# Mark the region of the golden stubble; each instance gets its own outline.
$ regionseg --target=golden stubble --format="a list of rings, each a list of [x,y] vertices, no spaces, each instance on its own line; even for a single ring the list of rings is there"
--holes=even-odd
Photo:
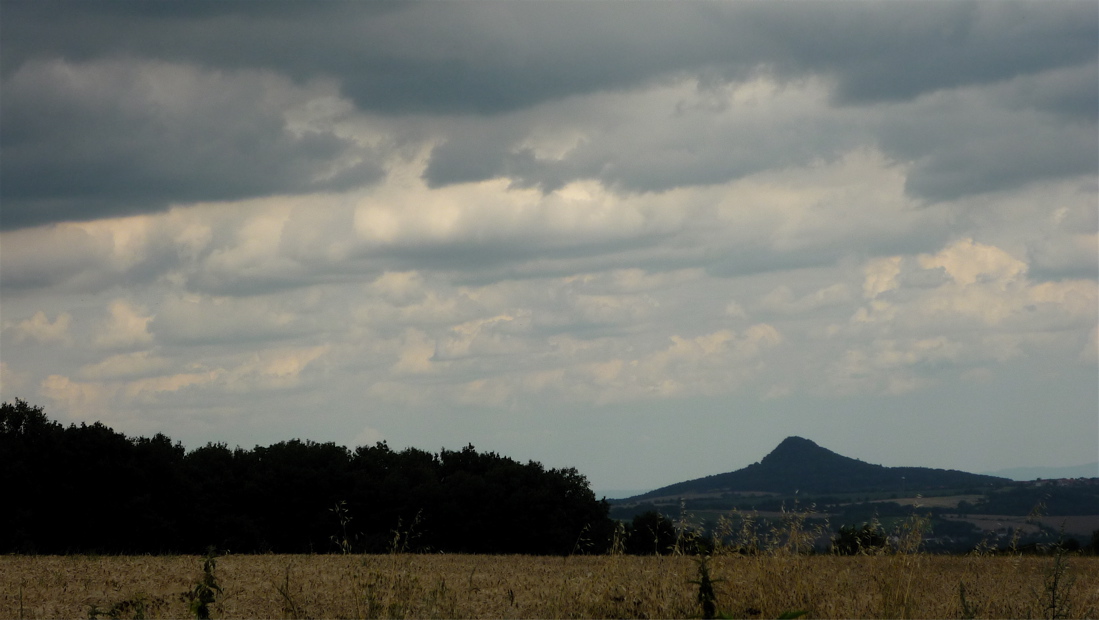
[[[580,556],[562,557],[392,554],[384,555],[228,555],[217,559],[216,578],[222,590],[210,609],[213,618],[699,618],[697,562],[686,556]],[[1046,617],[1047,581],[1054,559],[1047,557],[902,554],[847,556],[780,554],[743,555],[731,553],[713,556],[709,562],[719,613],[738,618],[770,618],[804,610],[810,618],[952,617]],[[203,557],[194,556],[9,556],[0,556],[0,618],[112,618],[178,618],[191,616],[187,595],[202,576]],[[1099,612],[1099,557],[1072,556],[1066,560],[1072,588],[1067,592],[1069,617],[1092,617]],[[965,603],[958,594],[964,584]]]

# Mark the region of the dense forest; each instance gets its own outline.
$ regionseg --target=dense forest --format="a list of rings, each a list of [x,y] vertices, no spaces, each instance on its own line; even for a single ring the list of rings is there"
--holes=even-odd
[[[0,517],[0,553],[201,553],[210,547],[236,553],[435,551],[481,553],[566,554],[581,546],[596,553],[611,540],[614,527],[605,501],[597,500],[584,477],[574,469],[548,469],[536,462],[521,463],[494,453],[480,453],[472,447],[435,454],[417,449],[391,450],[384,442],[351,450],[335,444],[295,440],[249,449],[212,443],[190,451],[163,434],[132,439],[100,423],[64,426],[48,418],[41,408],[18,400],[0,405],[0,482],[8,499]]]

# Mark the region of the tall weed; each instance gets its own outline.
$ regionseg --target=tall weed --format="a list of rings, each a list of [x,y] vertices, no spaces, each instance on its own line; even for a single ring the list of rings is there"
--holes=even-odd
[[[202,575],[190,592],[185,595],[188,599],[190,611],[197,620],[210,620],[210,605],[215,603],[222,590],[215,574],[217,556],[212,549],[204,558]]]

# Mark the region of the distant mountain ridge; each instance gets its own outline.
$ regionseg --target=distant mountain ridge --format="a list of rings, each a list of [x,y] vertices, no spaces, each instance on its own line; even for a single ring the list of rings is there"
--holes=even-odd
[[[983,473],[988,475],[1001,476],[1018,481],[1027,481],[1040,479],[1093,478],[1099,477],[1099,462],[1071,466],[1022,467],[1002,469]]]
[[[875,491],[917,492],[951,488],[976,488],[1009,483],[1007,478],[958,471],[918,467],[888,467],[868,463],[836,453],[802,437],[790,436],[759,462],[739,470],[672,484],[623,501],[634,501],[668,497],[726,493],[748,493],[755,492],[789,494],[796,493],[817,495]]]

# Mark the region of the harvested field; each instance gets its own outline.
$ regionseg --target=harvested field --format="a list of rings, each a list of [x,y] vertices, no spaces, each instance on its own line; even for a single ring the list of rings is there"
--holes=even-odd
[[[1029,517],[1005,515],[942,515],[941,518],[948,520],[969,522],[986,531],[1001,532],[1008,532],[1016,529],[1026,534],[1038,534],[1041,529],[1039,525],[1055,530],[1061,530],[1070,535],[1086,536],[1099,528],[1099,515],[1058,516]]]
[[[689,557],[584,556],[560,557],[431,555],[358,556],[354,555],[232,555],[218,558],[214,574],[221,591],[209,610],[213,618],[357,618],[700,617],[697,561]],[[1051,598],[1055,561],[1049,557],[955,557],[914,554],[883,556],[716,556],[709,563],[719,613],[746,618],[775,618],[786,612],[805,611],[814,618],[926,617],[1094,617],[1099,611],[1099,557],[1069,557]],[[160,618],[193,616],[188,602],[203,574],[201,557],[0,556],[0,618]]]
[[[926,508],[957,508],[960,502],[964,501],[971,503],[975,503],[984,497],[983,495],[973,494],[967,495],[936,496],[928,497],[918,497],[874,500],[870,503],[895,503],[902,506],[916,506]]]

